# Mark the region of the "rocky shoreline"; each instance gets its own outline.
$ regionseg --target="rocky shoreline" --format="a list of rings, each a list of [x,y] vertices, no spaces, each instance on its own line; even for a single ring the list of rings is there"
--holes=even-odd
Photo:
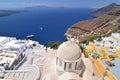
[[[12,15],[13,14],[20,13],[20,11],[16,11],[8,10],[0,10],[0,17]]]
[[[72,38],[78,39],[80,42],[84,42],[93,40],[97,38],[100,38],[101,37],[110,35],[111,33],[117,31],[120,25],[119,23],[120,19],[120,6],[119,6],[116,4],[111,3],[113,4],[111,5],[106,6],[105,9],[109,7],[112,9],[107,12],[103,13],[102,14],[102,15],[96,18],[90,20],[82,21],[79,22],[73,25],[69,28],[68,29],[65,34],[65,35],[67,39]],[[101,9],[98,10],[100,14],[100,11]],[[97,15],[99,13],[97,12],[96,12]],[[112,8],[110,7],[114,7],[114,9]],[[102,8],[102,12],[103,10],[104,8]],[[117,5],[117,7],[114,6]],[[95,16],[95,12],[94,14]]]

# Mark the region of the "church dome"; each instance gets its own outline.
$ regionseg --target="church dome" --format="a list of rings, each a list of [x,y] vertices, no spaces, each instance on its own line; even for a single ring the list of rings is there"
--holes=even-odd
[[[80,58],[81,56],[81,51],[79,47],[76,43],[71,41],[67,41],[67,42],[62,43],[59,47],[57,51],[57,56],[62,59],[70,61],[76,60]]]

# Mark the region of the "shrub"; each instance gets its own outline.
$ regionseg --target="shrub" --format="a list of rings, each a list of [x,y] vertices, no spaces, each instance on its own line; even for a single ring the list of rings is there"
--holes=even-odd
[[[109,58],[113,60],[116,58],[112,55],[109,55]]]
[[[89,57],[89,54],[87,53],[84,54],[86,59],[87,58]]]
[[[57,49],[61,43],[62,42],[55,41],[57,42],[53,41],[48,43],[48,47],[55,49]]]

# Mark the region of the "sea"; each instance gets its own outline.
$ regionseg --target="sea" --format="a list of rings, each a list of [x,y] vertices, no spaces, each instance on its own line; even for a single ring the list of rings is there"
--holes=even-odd
[[[34,38],[31,39],[37,41],[40,43],[46,45],[50,42],[53,41],[58,41],[63,42],[65,40],[64,35],[67,29],[73,25],[74,24],[80,21],[85,20],[92,19],[91,13],[95,10],[94,9],[82,8],[59,8],[41,7],[36,7],[32,8],[27,8],[21,9],[21,12],[19,13],[8,16],[0,17],[0,36],[5,36],[16,37],[18,39],[26,39],[26,36],[31,35],[35,35]]]

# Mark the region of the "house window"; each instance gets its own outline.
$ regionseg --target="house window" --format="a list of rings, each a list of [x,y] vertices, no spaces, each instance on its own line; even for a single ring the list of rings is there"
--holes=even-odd
[[[75,71],[77,68],[77,61],[75,65]]]
[[[70,70],[72,65],[70,64],[69,64],[69,68]]]
[[[64,70],[66,70],[66,63],[64,63]]]

